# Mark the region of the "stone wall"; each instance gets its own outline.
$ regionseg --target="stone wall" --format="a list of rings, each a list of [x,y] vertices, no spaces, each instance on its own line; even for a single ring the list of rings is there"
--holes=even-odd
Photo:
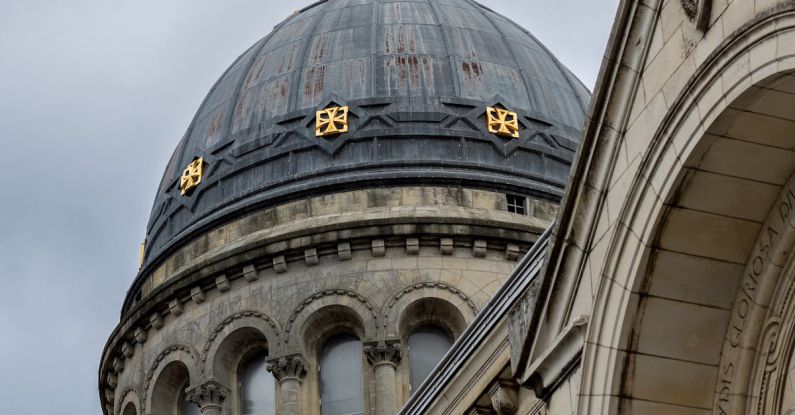
[[[792,242],[789,238],[788,182],[795,168],[790,136],[795,124],[793,85],[795,6],[791,1],[756,0],[622,1],[596,93],[570,192],[561,209],[563,213],[548,275],[548,306],[536,317],[544,323],[535,335],[527,368],[553,348],[563,329],[582,316],[588,317],[588,334],[583,346],[579,396],[572,400],[566,381],[548,397],[550,413],[684,413],[688,414],[778,413],[778,404],[765,400],[770,390],[784,390],[770,376],[787,370],[780,362],[771,364],[768,351],[773,344],[777,353],[790,353],[778,338],[776,321],[787,313],[773,309],[776,287],[785,287]],[[703,21],[696,17],[702,10],[709,10]],[[528,371],[519,374],[525,381],[534,374]],[[569,400],[573,408],[557,403]]]
[[[278,379],[279,414],[319,414],[317,353],[324,340],[336,333],[354,333],[364,344],[365,413],[374,414],[392,413],[409,397],[407,339],[411,327],[422,321],[441,326],[458,336],[501,285],[517,261],[550,222],[556,208],[549,202],[528,199],[530,216],[505,212],[504,194],[469,189],[403,188],[348,192],[295,202],[252,214],[207,233],[176,253],[153,275],[145,278],[140,297],[127,308],[105,351],[101,371],[107,414],[119,414],[134,406],[140,414],[150,414],[164,397],[189,388],[188,397],[211,413],[235,414],[238,406],[237,364],[251,350],[267,351],[274,376]]]

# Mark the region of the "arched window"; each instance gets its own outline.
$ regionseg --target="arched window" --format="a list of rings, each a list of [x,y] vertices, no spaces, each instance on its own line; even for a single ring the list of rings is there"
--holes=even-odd
[[[272,374],[267,371],[266,366],[266,354],[259,354],[249,359],[241,365],[239,372],[240,410],[240,415],[275,415],[275,380]]]
[[[362,369],[363,349],[361,341],[354,336],[346,334],[340,334],[329,339],[322,348],[319,357],[321,408],[321,415],[348,415],[363,414],[363,373]]]
[[[410,388],[412,393],[428,376],[434,368],[441,360],[453,344],[453,337],[445,331],[435,326],[422,326],[412,332],[408,339],[409,374],[410,382]]]

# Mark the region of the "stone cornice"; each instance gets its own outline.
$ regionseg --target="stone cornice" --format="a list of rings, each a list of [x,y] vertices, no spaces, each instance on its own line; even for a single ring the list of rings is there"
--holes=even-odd
[[[124,369],[125,361],[130,358],[122,352],[121,347],[126,344],[125,350],[128,355],[136,353],[136,343],[143,344],[154,335],[149,330],[161,330],[188,307],[200,306],[191,294],[195,287],[202,287],[202,292],[209,300],[214,291],[221,292],[230,289],[233,282],[245,279],[247,284],[256,283],[259,279],[249,279],[245,277],[247,273],[252,275],[251,249],[232,257],[219,261],[217,268],[210,266],[198,272],[172,278],[139,302],[133,310],[124,316],[110,337],[104,351],[99,373],[103,402],[103,406],[114,403],[113,394],[115,387],[108,381],[110,373],[121,373]],[[386,241],[390,249],[399,246],[406,250],[406,255],[416,255],[408,250],[414,246],[406,242],[409,238],[418,243],[415,249],[432,247],[440,249],[438,235],[430,239],[421,234],[409,234],[405,236],[385,235],[379,234],[377,239]],[[341,245],[335,240],[326,242],[333,248],[314,244],[318,257],[325,255],[337,256],[340,261],[346,260],[351,251],[345,251],[346,257],[342,257]],[[506,245],[519,246],[523,249],[533,242],[507,239],[501,224],[493,228],[501,231],[504,238],[496,238],[492,235],[486,237],[491,241],[502,239]],[[471,228],[470,240],[483,239],[482,230],[496,224],[483,221],[480,226]],[[472,256],[472,250],[461,233],[454,238],[456,245],[463,243],[466,250],[458,250],[456,255],[464,255],[468,251]],[[346,243],[345,247],[352,251],[367,250],[372,251],[372,244],[359,243],[355,244]],[[302,254],[284,265],[288,267],[294,266],[295,261],[304,262],[306,246],[294,249]],[[273,272],[266,266],[261,266],[261,260],[257,260],[260,265],[253,267],[254,273]],[[378,321],[384,305],[370,305]],[[440,224],[460,232],[463,225],[457,225],[453,222]],[[450,291],[460,296],[464,295],[454,287],[442,286]],[[510,248],[503,252],[507,261],[512,261]],[[287,258],[297,257],[282,251],[276,253]],[[252,248],[261,255],[266,253],[261,249]],[[232,265],[223,269],[221,265]],[[377,226],[368,229],[382,229]],[[224,284],[218,284],[219,277]],[[469,308],[474,306],[467,301]]]

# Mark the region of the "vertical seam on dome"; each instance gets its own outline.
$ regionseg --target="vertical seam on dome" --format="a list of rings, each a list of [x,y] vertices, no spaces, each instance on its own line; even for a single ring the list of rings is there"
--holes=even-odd
[[[236,86],[234,96],[230,101],[232,105],[229,109],[229,117],[226,124],[224,138],[229,138],[231,134],[233,122],[235,115],[236,108],[238,104],[242,89],[245,82],[254,63],[263,49],[268,44],[276,30],[274,30],[263,39],[257,47],[248,63],[246,65]]]
[[[377,33],[379,21],[380,1],[378,0],[373,0],[373,8],[371,25],[371,29],[370,72],[370,81],[369,83],[370,91],[369,97],[375,97],[377,92],[376,71],[377,47]]]
[[[462,97],[462,90],[460,84],[459,74],[457,68],[455,60],[455,55],[447,30],[441,20],[440,14],[437,5],[431,0],[427,0],[427,2],[433,11],[435,19],[442,32],[443,37],[448,56],[451,73],[451,77],[453,81],[454,94],[458,97]]]
[[[181,145],[184,149],[184,144],[189,141],[199,115],[203,110],[209,99],[234,66],[251,50],[256,47],[257,43],[254,44],[238,56],[233,63],[229,66],[227,68],[216,81],[213,85],[210,90],[205,96],[191,121],[183,139],[178,144],[175,150],[175,154],[180,149]],[[179,155],[178,165],[184,164],[183,158],[184,154]],[[158,196],[160,193],[158,188],[158,190]]]
[[[583,102],[577,88],[572,83],[571,76],[574,76],[570,72],[545,45],[536,38],[533,34],[523,27],[507,17],[500,15],[522,31],[535,41],[546,53],[561,72],[572,90],[583,112],[587,112],[587,103]],[[497,14],[486,7],[473,0],[467,0],[494,14]],[[484,13],[484,15],[496,28],[496,25],[488,15],[488,13]],[[499,28],[497,29],[507,42],[507,39]],[[577,80],[581,85],[582,83],[578,78]]]
[[[524,82],[524,88],[529,98],[532,92],[528,90],[528,86],[529,82],[519,61],[515,51],[511,46],[508,39],[504,33],[500,28],[499,25],[494,22],[489,15],[487,10],[475,1],[473,0],[466,0],[471,4],[481,11],[481,15],[492,25],[504,42],[511,54],[521,77]]]
[[[294,111],[298,110],[298,96],[300,89],[300,83],[304,70],[308,69],[307,63],[312,40],[317,32],[320,20],[322,19],[328,7],[328,1],[317,5],[319,6],[323,5],[323,9],[317,13],[317,16],[313,20],[312,28],[309,32],[304,42],[304,49],[302,52],[302,56],[291,79],[291,91],[288,106],[288,113]]]

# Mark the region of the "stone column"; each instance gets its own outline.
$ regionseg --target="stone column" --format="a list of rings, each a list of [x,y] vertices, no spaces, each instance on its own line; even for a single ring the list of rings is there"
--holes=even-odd
[[[401,355],[401,347],[399,341],[389,341],[387,342],[380,342],[367,345],[364,349],[368,362],[373,366],[375,377],[376,399],[376,415],[393,415],[399,410],[396,381],[396,376],[397,366],[400,361]]]
[[[307,372],[306,363],[302,356],[298,354],[294,354],[270,360],[267,365],[267,370],[272,373],[279,383],[279,403],[280,415],[301,415],[301,390],[302,380],[305,376]]]
[[[198,385],[190,388],[186,391],[187,400],[196,404],[200,408],[202,415],[224,415],[223,404],[228,395],[228,389],[213,378],[209,378]]]

